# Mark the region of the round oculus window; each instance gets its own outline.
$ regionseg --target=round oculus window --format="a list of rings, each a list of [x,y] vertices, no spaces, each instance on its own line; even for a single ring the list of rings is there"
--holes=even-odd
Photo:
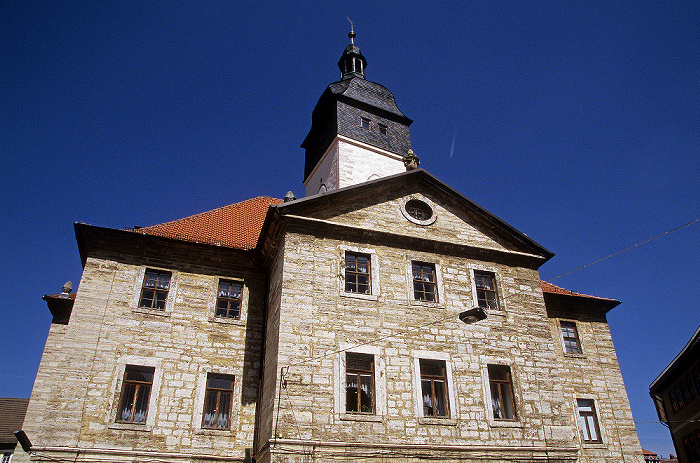
[[[431,219],[433,215],[433,211],[429,205],[422,201],[414,199],[408,201],[405,205],[405,209],[408,215],[413,218],[419,221],[426,221]]]

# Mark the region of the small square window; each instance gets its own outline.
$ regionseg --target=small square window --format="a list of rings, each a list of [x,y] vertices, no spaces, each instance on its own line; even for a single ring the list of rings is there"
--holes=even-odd
[[[593,400],[583,399],[577,399],[577,404],[582,435],[585,442],[601,442],[601,438]]]
[[[240,319],[241,305],[242,284],[229,281],[221,280],[219,283],[215,317],[234,319]]]
[[[489,365],[488,369],[493,415],[494,419],[499,420],[515,420],[516,416],[510,367],[502,365]]]
[[[204,409],[202,423],[202,428],[219,429],[230,429],[230,418],[232,399],[234,381],[234,377],[230,375],[208,374],[206,388]]]
[[[367,129],[371,129],[371,121],[369,118],[361,117],[361,127]]]
[[[387,135],[388,133],[388,128],[386,125],[382,124],[378,124],[378,130],[381,135]]]
[[[370,354],[346,353],[346,412],[352,413],[375,414],[374,356]]]
[[[575,322],[571,322],[561,321],[561,331],[564,344],[564,349],[566,353],[578,354],[582,354],[580,342]]]
[[[419,359],[423,408],[423,415],[426,417],[449,417],[449,410],[447,385],[446,366],[445,361]]]
[[[421,301],[437,302],[436,282],[435,273],[435,265],[433,264],[417,262],[412,262],[412,272],[414,295],[414,299]]]
[[[479,307],[497,310],[498,306],[495,278],[494,274],[490,272],[478,271],[474,271],[475,284],[477,292],[477,301]]]
[[[139,305],[138,307],[161,310],[165,310],[165,307],[168,295],[171,273],[149,269],[145,272]]]
[[[117,416],[116,421],[128,423],[145,423],[152,384],[153,384],[154,368],[141,366],[127,365],[125,370],[120,399],[120,403]]]
[[[350,293],[371,294],[371,259],[369,255],[346,251],[345,254],[345,291]]]

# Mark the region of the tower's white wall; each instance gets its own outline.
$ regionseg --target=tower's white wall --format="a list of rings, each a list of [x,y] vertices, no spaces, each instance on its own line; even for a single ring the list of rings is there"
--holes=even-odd
[[[306,195],[308,196],[353,185],[403,172],[405,168],[402,157],[398,155],[346,137],[338,135],[328,149],[306,182]]]

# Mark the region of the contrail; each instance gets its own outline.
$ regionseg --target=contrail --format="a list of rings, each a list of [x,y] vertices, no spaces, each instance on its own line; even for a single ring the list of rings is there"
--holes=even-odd
[[[453,156],[455,143],[456,135],[456,128],[453,132],[453,138],[451,146],[450,154],[450,158],[454,157]]]

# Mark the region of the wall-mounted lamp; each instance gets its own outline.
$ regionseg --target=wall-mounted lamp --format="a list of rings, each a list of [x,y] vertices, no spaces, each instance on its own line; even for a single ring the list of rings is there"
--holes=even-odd
[[[483,308],[479,307],[475,307],[475,308],[459,313],[459,319],[466,324],[469,324],[486,319],[487,315]]]
[[[30,452],[32,445],[29,439],[23,430],[17,430],[19,431],[14,431],[13,433],[20,444],[23,450],[28,453]]]

